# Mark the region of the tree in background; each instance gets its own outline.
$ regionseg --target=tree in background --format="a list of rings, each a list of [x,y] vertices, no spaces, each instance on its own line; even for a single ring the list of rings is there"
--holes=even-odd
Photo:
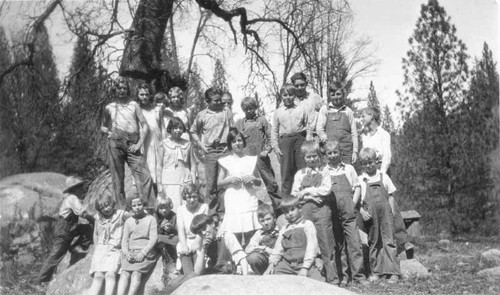
[[[454,166],[452,152],[455,144],[453,132],[456,127],[449,114],[464,101],[467,86],[468,72],[466,48],[464,44],[456,35],[456,30],[445,10],[436,0],[429,0],[428,4],[423,4],[415,29],[409,40],[410,49],[403,60],[404,80],[404,93],[399,92],[399,106],[402,110],[402,117],[405,122],[396,142],[394,172],[395,179],[401,189],[401,197],[408,203],[417,206],[427,219],[439,224],[450,224],[452,230],[454,221],[451,217],[456,213],[457,204],[462,196],[457,193],[458,167]]]
[[[368,101],[368,106],[371,107],[376,108],[380,111],[381,111],[380,107],[380,103],[377,96],[373,82],[374,81],[370,81],[369,91],[367,99]]]
[[[228,91],[228,86],[226,76],[226,72],[221,60],[216,58],[215,65],[212,81],[210,86],[215,87],[223,91]]]
[[[389,105],[385,105],[383,109],[381,111],[381,126],[387,131],[393,135],[396,131],[396,129],[395,124],[393,120],[391,111],[388,106]]]

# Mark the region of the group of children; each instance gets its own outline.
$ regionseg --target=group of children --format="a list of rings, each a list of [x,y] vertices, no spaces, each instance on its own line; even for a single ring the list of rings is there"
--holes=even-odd
[[[275,111],[271,125],[258,114],[258,101],[252,97],[245,97],[240,104],[246,117],[233,123],[232,95],[210,87],[205,93],[207,108],[201,111],[191,123],[189,109],[184,107],[183,92],[178,86],[171,89],[168,96],[159,92],[153,97],[148,84],[138,86],[138,105],[128,97],[130,88],[126,80],[118,80],[116,92],[118,100],[106,107],[105,118],[101,130],[109,137],[110,166],[116,194],[96,199],[97,214],[94,218],[94,254],[90,271],[93,278],[90,294],[98,294],[105,284],[106,294],[114,294],[117,285],[118,294],[140,294],[159,256],[176,265],[176,271],[183,274],[183,279],[209,272],[214,273],[297,274],[343,286],[351,282],[367,284],[366,274],[370,274],[370,282],[385,277],[392,283],[397,281],[400,275],[395,238],[395,218],[399,213],[393,195],[395,188],[386,172],[378,170],[381,151],[365,146],[359,156],[364,172],[359,177],[351,164],[358,161],[358,139],[351,109],[345,106],[345,93],[341,85],[333,84],[329,91],[328,103],[324,104],[319,96],[306,90],[307,80],[304,74],[298,73],[280,91],[281,106]],[[124,204],[123,167],[125,161],[130,165],[138,193]],[[273,150],[280,160],[282,181],[280,195],[268,155]],[[365,109],[362,122],[376,131],[378,119],[376,110]],[[203,152],[204,177],[197,175],[192,144]],[[359,229],[367,233],[369,250],[369,270],[365,268]],[[51,261],[51,271],[43,270],[39,281],[49,280],[58,258]],[[85,211],[81,204],[71,211],[74,216],[81,216]],[[277,217],[282,214],[287,223],[278,229]],[[76,235],[71,223],[62,230]]]

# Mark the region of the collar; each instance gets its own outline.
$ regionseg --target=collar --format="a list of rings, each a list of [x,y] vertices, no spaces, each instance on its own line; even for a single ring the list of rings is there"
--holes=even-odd
[[[257,115],[252,119],[247,119],[245,116],[243,120],[245,122],[253,122],[257,121],[258,116]]]
[[[295,104],[291,105],[293,106],[288,107],[283,104],[283,107],[285,110],[294,109],[298,106]]]
[[[275,226],[276,227],[269,232],[267,232],[262,229],[261,228],[262,234],[270,234],[271,234],[271,235],[279,232],[279,229]]]
[[[210,114],[218,113],[226,111],[227,110],[223,109],[219,111],[215,111],[207,107],[206,109],[207,113],[212,113]]]
[[[331,164],[327,164],[327,168],[331,171],[337,171],[344,170],[346,165],[344,164],[346,163],[340,162],[337,167],[333,167],[329,165]]]
[[[346,109],[348,107],[345,105],[341,106],[343,107],[337,108],[331,103],[328,103],[328,109],[334,109],[332,110],[342,111]]]
[[[289,223],[285,226],[288,227],[292,225],[296,225],[299,224],[303,222],[304,218],[302,216],[294,222],[293,223]]]

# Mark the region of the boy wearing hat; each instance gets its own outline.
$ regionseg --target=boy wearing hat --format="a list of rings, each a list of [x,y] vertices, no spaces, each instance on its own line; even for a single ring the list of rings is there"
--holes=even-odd
[[[54,231],[54,241],[51,252],[41,268],[37,281],[41,283],[50,281],[57,266],[64,257],[68,249],[74,254],[84,251],[89,247],[92,242],[92,236],[93,232],[91,224],[78,224],[79,217],[88,218],[92,217],[86,213],[86,206],[83,205],[83,200],[86,192],[85,185],[86,181],[78,177],[71,176],[66,179],[66,187],[64,191],[64,197],[59,210],[59,216]],[[83,258],[82,255],[71,255],[70,265],[76,263],[79,259]],[[77,241],[72,246],[72,242],[75,237],[79,237]]]

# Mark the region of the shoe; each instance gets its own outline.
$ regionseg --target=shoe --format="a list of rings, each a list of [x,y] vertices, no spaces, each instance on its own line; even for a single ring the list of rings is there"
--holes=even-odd
[[[391,275],[389,279],[388,278],[387,283],[392,284],[394,284],[398,282],[399,280],[399,276],[397,275]]]
[[[363,286],[369,285],[371,283],[368,280],[363,278],[364,279],[360,279],[354,282],[357,284],[359,284]]]
[[[370,283],[374,283],[379,281],[380,279],[379,275],[370,275],[368,279]]]
[[[339,279],[335,279],[333,280],[327,283],[330,283],[328,284],[339,286],[340,284],[340,283]]]
[[[348,280],[347,278],[343,278],[340,283],[339,286],[342,288],[344,288],[348,286]]]
[[[405,253],[408,260],[409,259],[413,259],[414,257],[414,250],[415,246],[412,243],[408,242],[404,244]]]

